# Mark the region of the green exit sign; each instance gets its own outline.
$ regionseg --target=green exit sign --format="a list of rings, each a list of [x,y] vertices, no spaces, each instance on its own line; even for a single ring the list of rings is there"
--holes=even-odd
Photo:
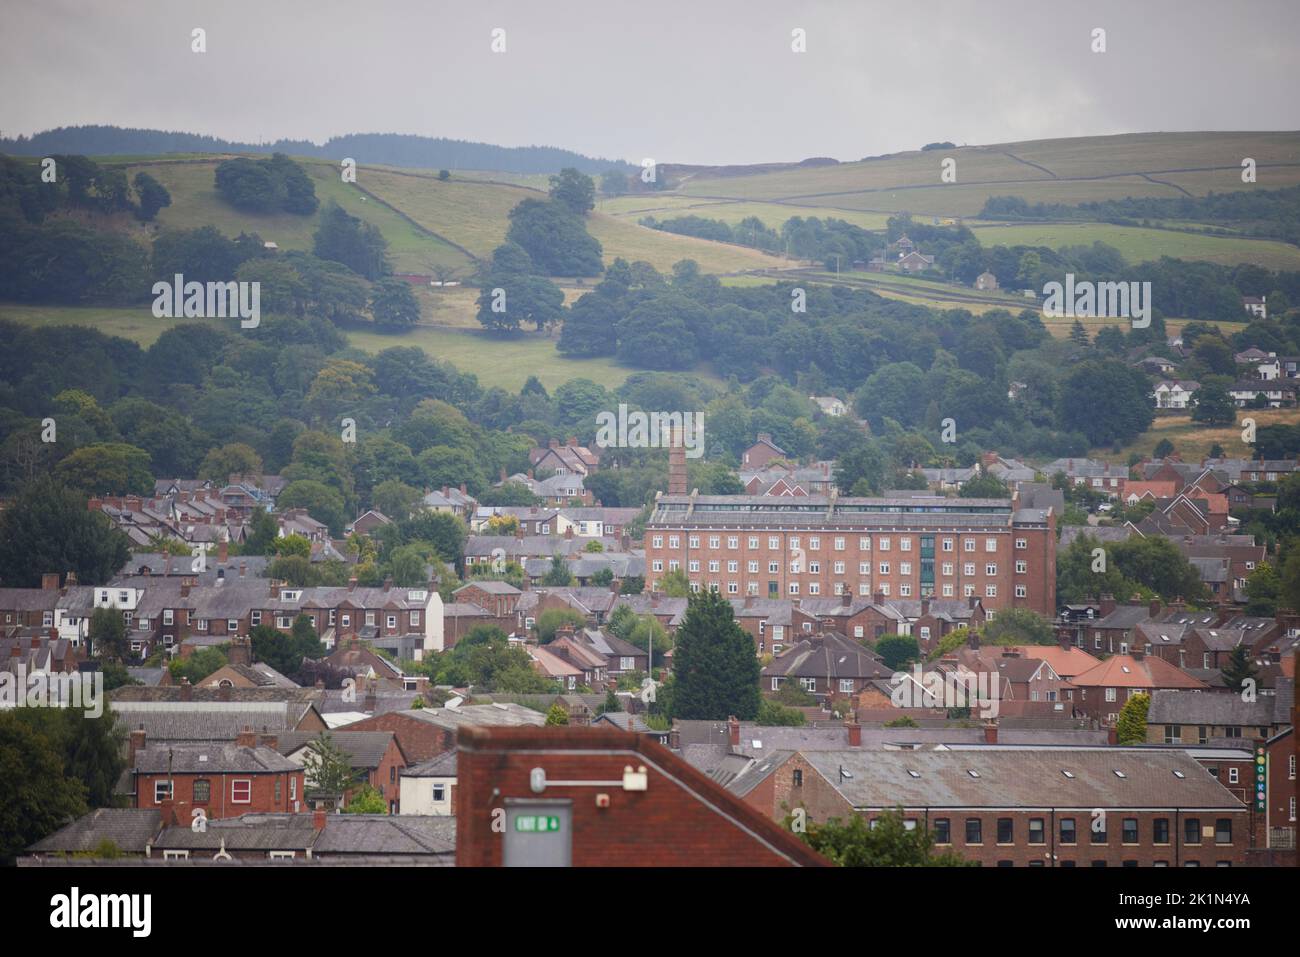
[[[559,816],[535,815],[521,815],[515,818],[515,828],[516,832],[535,833],[558,832],[560,828],[560,820]]]

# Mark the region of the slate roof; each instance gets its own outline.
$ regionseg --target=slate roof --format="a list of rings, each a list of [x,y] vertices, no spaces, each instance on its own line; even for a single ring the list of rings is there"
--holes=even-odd
[[[28,853],[71,853],[94,850],[102,841],[111,840],[122,852],[143,854],[146,846],[162,828],[162,813],[158,808],[100,808],[91,811],[28,847]]]
[[[833,633],[829,633],[818,639],[803,639],[764,668],[762,673],[765,678],[775,677],[868,678],[889,678],[894,670],[885,666],[879,657],[863,645]]]
[[[352,768],[374,769],[379,767],[394,737],[394,731],[356,731],[336,730],[329,733],[334,745],[348,756]],[[281,755],[287,756],[310,744],[324,735],[319,732],[298,732],[281,733],[277,738],[276,749]]]
[[[1153,693],[1147,719],[1147,724],[1178,724],[1219,726],[1268,727],[1274,723],[1275,703],[1274,698],[1261,696],[1252,702],[1243,701],[1239,694],[1168,690],[1158,690]]]
[[[328,815],[326,825],[313,846],[313,855],[404,855],[453,857],[456,845],[456,818],[449,816],[384,815],[342,815]]]
[[[250,702],[132,702],[113,699],[109,706],[126,730],[144,729],[148,745],[165,742],[178,744],[231,741],[247,726],[256,732],[277,734],[292,730],[302,718],[297,705]]]
[[[404,768],[399,772],[401,777],[436,778],[453,778],[457,776],[457,762],[458,750],[451,749],[426,762]]]
[[[243,747],[232,744],[194,745],[147,744],[146,748],[136,753],[135,772],[142,774],[187,773],[274,773],[299,770],[298,766],[267,746]]]
[[[855,750],[808,752],[803,757],[856,808],[922,807],[964,809],[993,808],[1128,809],[1161,808],[1242,810],[1243,804],[1206,772],[1198,760],[1182,752],[1082,748],[896,752]],[[841,768],[853,776],[845,779]]]

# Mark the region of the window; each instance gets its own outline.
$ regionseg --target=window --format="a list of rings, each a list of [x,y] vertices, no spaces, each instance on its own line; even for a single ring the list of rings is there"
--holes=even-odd
[[[811,536],[809,539],[809,550],[820,550],[820,537],[816,536]]]
[[[888,537],[881,537],[878,542],[878,549],[882,551],[888,551],[891,547],[891,539]]]
[[[1059,823],[1060,844],[1073,845],[1077,843],[1076,823],[1074,818],[1061,818]]]
[[[986,597],[993,598],[997,598],[997,585],[986,585]]]
[[[652,547],[657,548],[661,548],[663,545],[663,536],[654,536],[652,539]]]
[[[154,781],[154,803],[160,803],[166,799],[170,798],[172,793],[172,783],[169,781]]]
[[[1124,818],[1122,824],[1122,843],[1127,844],[1134,844],[1138,843],[1138,822],[1136,818]]]
[[[966,835],[966,844],[971,845],[975,845],[982,844],[982,821],[978,818],[968,818],[965,825]]]
[[[816,678],[805,677],[800,679],[801,687],[806,691],[811,692],[815,692],[816,688]]]
[[[1234,784],[1238,783],[1239,777],[1239,771],[1237,767],[1229,767],[1229,783]]]
[[[693,535],[688,537],[688,548],[695,549],[699,548],[699,544],[700,540],[698,536]]]
[[[720,547],[720,536],[709,536],[709,548],[716,549]]]
[[[759,546],[759,538],[756,536],[750,536],[748,539],[748,547],[751,549],[757,549]]]
[[[1114,702],[1117,700],[1116,693],[1116,689],[1112,687],[1107,687],[1105,690],[1105,702]]]
[[[993,553],[997,551],[997,538],[987,538],[985,548],[986,552]]]
[[[276,777],[274,784],[274,801],[278,806],[281,801],[282,797],[282,778]]]
[[[986,576],[991,577],[995,577],[997,574],[997,565],[994,563],[986,563]]]
[[[950,821],[948,818],[939,818],[935,820],[933,830],[935,843],[943,845],[951,844]]]
[[[769,536],[768,545],[769,550],[776,550],[780,549],[780,541],[779,537]]]
[[[1156,818],[1153,822],[1153,843],[1158,844],[1169,844],[1170,823],[1168,818]]]
[[[975,563],[965,563],[963,567],[963,574],[966,576],[975,576]]]
[[[839,691],[842,693],[852,693],[854,689],[852,679],[839,679]]]
[[[1023,574],[1027,573],[1027,562],[1019,559],[1015,564],[1015,570],[1017,574]]]
[[[789,538],[790,551],[800,551],[800,537],[796,536],[793,536]]]
[[[1199,818],[1186,818],[1184,821],[1184,843],[1190,845],[1200,845],[1202,841],[1201,823]]]
[[[909,552],[912,550],[912,539],[909,537],[902,537],[900,540],[900,551]]]
[[[163,850],[163,860],[186,860],[189,856],[189,850]]]
[[[1015,596],[1018,598],[1026,598],[1028,594],[1027,586],[1023,585],[1015,585]]]
[[[1014,830],[1012,818],[999,818],[997,821],[997,844],[1011,844],[1013,841]]]
[[[1042,844],[1046,843],[1045,830],[1045,819],[1041,818],[1031,818],[1029,821],[1029,837],[1028,839],[1030,844]]]
[[[739,538],[736,536],[729,536],[727,540],[727,545],[728,549],[733,550],[739,548]]]
[[[1232,843],[1232,821],[1228,818],[1220,818],[1216,820],[1215,831],[1215,840],[1216,844],[1224,845]]]
[[[841,537],[836,537],[834,540],[834,550],[839,551],[845,550],[845,538]]]
[[[801,787],[803,782],[802,769],[794,769],[792,773],[792,785],[795,787]]]
[[[1108,843],[1107,819],[1104,813],[1092,818],[1092,824],[1090,830],[1090,844],[1104,844]]]
[[[436,803],[441,803],[445,801],[446,795],[446,785],[439,783],[435,783],[432,787],[432,800]]]
[[[1027,547],[1027,540],[1023,538],[1017,538],[1015,541],[1015,548],[1019,550],[1026,549]]]
[[[195,804],[206,803],[210,801],[210,781],[206,779],[196,779],[193,785],[193,800]]]
[[[900,575],[906,576],[910,575],[912,571],[912,567],[910,562],[900,562]]]
[[[879,575],[890,575],[890,564],[887,562],[881,562],[879,565]]]
[[[969,553],[975,552],[976,548],[976,541],[972,538],[963,539],[963,551]]]
[[[668,547],[672,549],[680,548],[680,537],[672,534],[668,539]]]
[[[251,779],[237,779],[231,781],[231,799],[232,803],[251,803]]]
[[[397,625],[397,615],[388,615],[386,618],[387,629],[395,629]]]

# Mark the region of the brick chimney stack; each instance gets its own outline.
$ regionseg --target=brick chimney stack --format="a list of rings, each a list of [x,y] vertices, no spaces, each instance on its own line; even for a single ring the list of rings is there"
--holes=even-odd
[[[687,495],[687,476],[686,453],[681,427],[675,427],[672,431],[670,439],[669,458],[669,471],[668,494],[673,495]]]
[[[251,665],[251,639],[237,637],[231,640],[228,651],[228,661],[230,665],[241,664],[246,666]]]
[[[249,725],[245,725],[242,731],[238,732],[235,743],[237,747],[242,747],[253,748],[257,746],[257,735]]]
[[[852,748],[861,748],[861,726],[856,719],[856,715],[850,714],[845,723],[848,740],[848,746]]]
[[[988,744],[998,744],[998,724],[996,720],[992,720],[985,723],[983,727],[984,733],[984,741]]]
[[[218,561],[221,565],[227,563],[228,559],[228,543],[227,539],[223,537],[218,544]]]
[[[56,572],[48,572],[42,574],[42,590],[58,590],[60,587],[60,575]]]
[[[182,678],[181,682],[180,701],[192,701],[193,697],[193,688],[188,678]]]
[[[142,728],[131,730],[129,738],[129,746],[127,768],[135,768],[136,755],[147,747],[147,738],[145,730]]]
[[[728,718],[728,724],[729,742],[732,747],[739,747],[740,743],[740,721],[733,715]]]

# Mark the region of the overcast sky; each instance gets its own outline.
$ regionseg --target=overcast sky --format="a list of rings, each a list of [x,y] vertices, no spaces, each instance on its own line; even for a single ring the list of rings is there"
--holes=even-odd
[[[966,144],[1157,130],[1300,130],[1300,3],[1295,0],[928,0],[784,2],[773,0],[356,0],[5,0],[0,29],[0,131],[9,136],[65,125],[98,123],[204,133],[234,140],[323,139],[351,132],[401,132],[514,145],[551,145],[633,162],[746,163],[828,156],[850,160],[946,140]],[[207,53],[190,52],[193,28],[207,30]],[[1091,31],[1106,29],[1107,53],[1091,53]],[[807,53],[791,52],[791,30],[805,29]],[[506,30],[506,53],[491,52],[492,29]]]

